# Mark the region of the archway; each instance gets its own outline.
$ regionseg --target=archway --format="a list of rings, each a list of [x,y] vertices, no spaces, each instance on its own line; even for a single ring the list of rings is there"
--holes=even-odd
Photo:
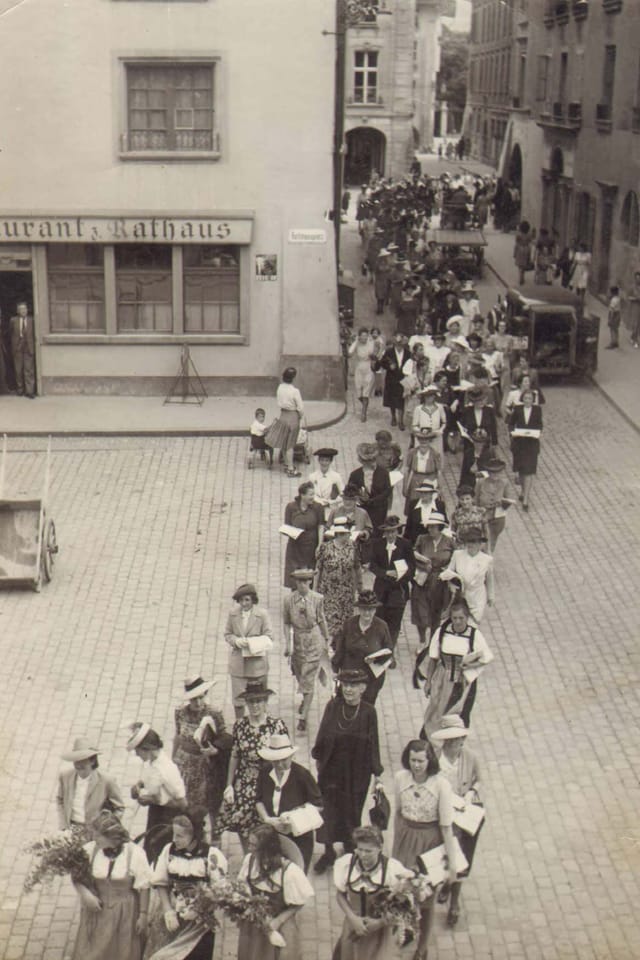
[[[357,127],[347,132],[346,139],[345,184],[350,185],[362,184],[369,181],[373,170],[384,176],[385,165],[386,137],[381,131],[371,127]]]

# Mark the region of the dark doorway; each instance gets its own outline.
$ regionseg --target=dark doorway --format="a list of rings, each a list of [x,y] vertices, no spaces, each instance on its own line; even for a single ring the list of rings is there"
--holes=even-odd
[[[522,156],[520,147],[517,143],[513,148],[509,164],[508,173],[508,181],[520,191],[522,190]]]
[[[345,184],[350,185],[362,184],[368,182],[374,170],[383,177],[385,164],[386,138],[382,132],[373,128],[365,127],[359,127],[347,132],[346,141]]]
[[[605,194],[603,198],[599,241],[597,287],[599,292],[604,293],[609,290],[609,262],[613,225],[614,199],[610,196]]]
[[[15,392],[16,384],[11,344],[10,318],[16,315],[16,307],[18,302],[25,301],[30,315],[34,315],[32,274],[30,270],[16,271],[6,271],[0,269],[0,308],[1,312],[0,329],[0,393]]]

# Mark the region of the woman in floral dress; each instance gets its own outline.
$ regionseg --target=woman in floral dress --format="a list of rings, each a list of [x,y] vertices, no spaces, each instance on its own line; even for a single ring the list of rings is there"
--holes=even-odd
[[[256,792],[258,775],[262,764],[258,751],[265,746],[272,734],[289,734],[284,720],[270,716],[267,712],[268,697],[274,693],[260,680],[249,680],[242,696],[247,705],[248,715],[236,721],[233,728],[233,743],[223,804],[217,822],[217,828],[220,833],[225,830],[238,833],[246,854],[249,833],[261,822],[256,809]]]
[[[172,758],[181,772],[186,788],[186,799],[190,808],[200,808],[208,810],[211,822],[212,836],[217,834],[215,823],[222,801],[232,741],[231,735],[226,731],[224,718],[221,712],[211,708],[206,699],[206,694],[215,682],[196,677],[185,680],[182,696],[186,702],[175,710],[175,733]]]
[[[346,620],[353,616],[355,596],[362,588],[362,573],[359,553],[354,542],[350,539],[350,525],[347,517],[336,517],[332,529],[334,538],[323,543],[319,551],[317,561],[317,578],[316,589],[324,598],[324,609],[330,637],[333,638],[341,629]]]

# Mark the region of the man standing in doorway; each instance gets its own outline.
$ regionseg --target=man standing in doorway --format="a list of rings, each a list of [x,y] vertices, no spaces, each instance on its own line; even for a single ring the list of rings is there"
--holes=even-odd
[[[28,306],[24,300],[16,304],[17,315],[12,317],[10,321],[11,331],[11,344],[15,373],[17,393],[31,398],[35,397],[36,386],[35,381],[35,337],[33,317],[28,313]]]

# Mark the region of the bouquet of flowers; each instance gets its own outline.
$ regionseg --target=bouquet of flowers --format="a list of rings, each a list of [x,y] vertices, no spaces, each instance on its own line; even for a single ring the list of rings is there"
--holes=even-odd
[[[88,839],[83,831],[75,830],[71,831],[67,830],[43,838],[27,846],[25,851],[33,854],[35,860],[24,882],[24,892],[31,892],[39,883],[47,883],[57,876],[70,876],[73,882],[85,886],[91,893],[98,894],[91,872],[91,864],[83,845]]]
[[[220,923],[215,912],[220,911],[234,923],[248,922],[258,927],[266,935],[273,946],[280,947],[285,946],[285,940],[279,932],[271,929],[270,924],[272,917],[268,897],[253,894],[245,882],[237,879],[221,878],[212,881],[210,885],[198,884],[188,889],[182,890],[176,904],[176,911],[185,920],[197,919],[213,932],[219,929]]]
[[[419,932],[420,920],[420,904],[433,895],[433,888],[425,875],[417,873],[402,880],[394,891],[383,889],[371,898],[370,917],[377,919],[382,919],[386,925],[394,928],[396,939],[400,946],[405,946],[415,940]]]

